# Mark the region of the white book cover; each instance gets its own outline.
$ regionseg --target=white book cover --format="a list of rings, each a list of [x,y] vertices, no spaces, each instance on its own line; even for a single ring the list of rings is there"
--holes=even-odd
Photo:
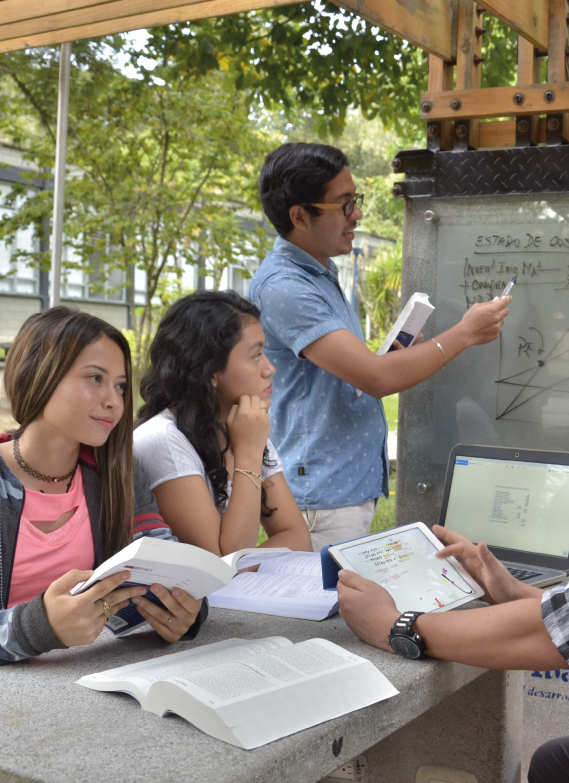
[[[427,320],[435,308],[430,302],[427,294],[417,292],[412,295],[403,309],[393,327],[389,332],[376,355],[383,355],[387,353],[396,339],[405,347],[411,345],[421,331]]]
[[[226,585],[235,575],[237,571],[291,553],[289,548],[247,548],[221,558],[206,550],[187,544],[149,537],[142,537],[121,550],[98,567],[89,579],[77,585],[70,591],[73,595],[83,592],[100,580],[122,571],[129,571],[133,577],[121,586],[159,584],[169,590],[178,587],[196,599],[200,599]],[[147,623],[132,603],[109,618],[106,627],[117,636],[124,635]],[[159,599],[149,589],[145,597],[161,606]]]

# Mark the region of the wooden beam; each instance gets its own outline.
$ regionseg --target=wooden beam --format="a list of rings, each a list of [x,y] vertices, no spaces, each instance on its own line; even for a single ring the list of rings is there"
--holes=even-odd
[[[0,42],[0,53],[36,47],[54,45],[75,40],[96,38],[102,36],[144,28],[187,22],[193,20],[221,16],[263,8],[272,8],[296,3],[302,0],[207,0],[207,1],[125,17],[33,35],[26,35]]]
[[[337,5],[357,14],[373,24],[447,61],[454,59],[455,51],[452,41],[452,21],[451,0],[399,0],[331,0]]]
[[[496,17],[529,41],[541,52],[547,51],[549,35],[549,0],[481,0],[480,5],[490,14]]]
[[[107,2],[73,10],[69,10],[23,21],[0,25],[0,40],[7,40],[39,35],[49,32],[90,25],[121,18],[133,17],[150,12],[157,12],[163,9],[170,12],[177,7],[188,6],[187,0],[111,0]],[[208,0],[195,0],[194,5]],[[0,12],[3,5],[0,1]]]
[[[516,120],[507,120],[505,121],[480,122],[480,148],[512,147],[515,145],[516,131]],[[539,143],[545,142],[546,132],[546,122],[545,118],[536,118],[538,121],[538,139]]]
[[[560,83],[488,88],[477,90],[450,91],[445,93],[429,92],[421,94],[421,119],[431,121],[453,119],[480,119],[496,117],[569,112],[569,83]],[[513,101],[516,94],[524,95],[521,103]],[[423,110],[430,104],[429,112]]]
[[[44,0],[44,2],[38,2],[38,0],[1,0],[0,5],[0,19],[2,24],[7,24],[41,17],[72,10],[102,5],[109,0]]]

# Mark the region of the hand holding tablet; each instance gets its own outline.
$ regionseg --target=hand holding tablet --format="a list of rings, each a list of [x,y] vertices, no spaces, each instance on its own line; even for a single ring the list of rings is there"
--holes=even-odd
[[[390,593],[400,611],[437,612],[446,611],[482,597],[485,593],[454,557],[439,559],[435,554],[445,547],[422,522],[410,524],[328,547],[328,553],[340,567],[354,572],[381,585]]]

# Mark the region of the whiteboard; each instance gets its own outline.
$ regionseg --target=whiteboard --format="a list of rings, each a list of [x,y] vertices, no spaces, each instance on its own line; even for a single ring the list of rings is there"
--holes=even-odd
[[[457,322],[473,303],[488,301],[499,295],[513,274],[517,275],[510,312],[499,339],[491,344],[467,349],[434,378],[433,413],[433,457],[435,462],[446,462],[449,451],[457,442],[569,451],[569,224],[560,214],[544,205],[542,216],[530,222],[470,225],[441,225],[438,230],[437,245],[438,260],[436,307],[436,331],[440,333]]]

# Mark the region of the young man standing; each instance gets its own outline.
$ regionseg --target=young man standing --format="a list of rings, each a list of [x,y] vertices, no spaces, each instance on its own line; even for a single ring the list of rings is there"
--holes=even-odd
[[[429,377],[469,346],[490,342],[498,337],[511,297],[473,306],[456,326],[429,341],[379,357],[367,348],[358,319],[338,284],[338,271],[330,257],[351,252],[355,226],[362,216],[363,195],[356,192],[345,155],[337,148],[319,144],[285,144],[267,155],[260,177],[260,194],[265,212],[280,236],[252,280],[247,295],[259,307],[266,338],[266,354],[277,369],[271,411],[271,436],[283,461],[285,476],[308,525],[316,552],[324,545],[368,534],[378,496],[388,495],[387,427],[381,397],[412,387]]]

